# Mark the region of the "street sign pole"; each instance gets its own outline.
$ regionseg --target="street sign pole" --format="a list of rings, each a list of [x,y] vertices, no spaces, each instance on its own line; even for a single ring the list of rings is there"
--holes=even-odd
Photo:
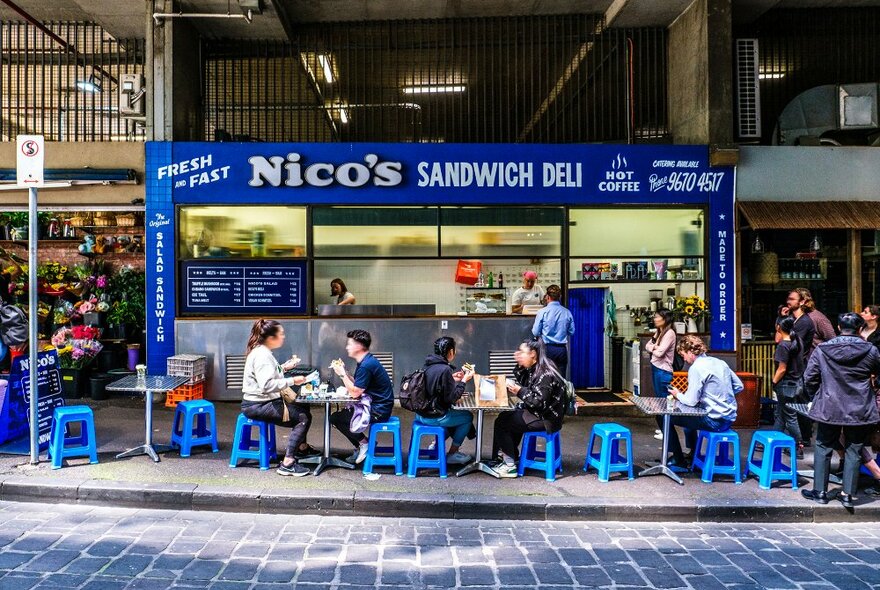
[[[30,401],[29,408],[30,430],[30,462],[33,466],[39,463],[39,434],[38,411],[39,398],[38,379],[38,307],[37,277],[38,259],[37,253],[38,229],[38,187],[44,186],[44,137],[40,135],[18,135],[17,140],[17,186],[29,189],[28,208],[29,213],[28,236],[28,296],[29,340],[28,344],[29,354],[29,381]]]
[[[37,273],[38,259],[37,255],[38,221],[37,209],[38,191],[36,187],[29,187],[29,241],[28,245],[29,311],[29,376],[30,404],[29,408],[30,422],[30,464],[35,465],[39,463],[38,384],[38,310]]]

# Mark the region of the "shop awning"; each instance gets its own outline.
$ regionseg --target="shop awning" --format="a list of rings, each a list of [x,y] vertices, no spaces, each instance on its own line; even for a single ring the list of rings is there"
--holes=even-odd
[[[875,203],[865,202],[826,201],[804,202],[781,201],[777,202],[761,201],[740,201],[739,208],[750,227],[755,230],[782,229],[880,229],[880,210]]]

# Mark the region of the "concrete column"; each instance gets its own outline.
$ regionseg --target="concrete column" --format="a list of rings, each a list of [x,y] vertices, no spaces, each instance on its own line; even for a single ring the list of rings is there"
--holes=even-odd
[[[174,0],[147,0],[147,81],[150,101],[147,110],[147,139],[158,141],[190,141],[203,139],[203,116],[201,106],[201,87],[202,73],[200,43],[200,36],[190,22],[184,19],[160,19],[157,25],[152,16],[154,12],[167,13],[176,12],[179,8]]]
[[[668,87],[669,123],[674,142],[681,144],[709,144],[724,145],[733,143],[733,100],[731,0],[696,0],[669,26],[668,57]]]

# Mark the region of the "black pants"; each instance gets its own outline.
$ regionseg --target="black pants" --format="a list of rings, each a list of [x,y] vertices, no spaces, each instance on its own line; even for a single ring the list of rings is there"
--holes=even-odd
[[[546,343],[546,356],[556,365],[557,369],[563,377],[567,377],[568,358],[567,345],[562,344]]]
[[[293,458],[296,450],[301,444],[305,442],[312,419],[309,406],[292,403],[287,404],[290,418],[288,422],[283,422],[284,408],[285,403],[281,398],[265,402],[242,402],[242,413],[249,418],[270,423],[279,426],[292,428],[287,444],[286,457]]]
[[[358,447],[367,437],[362,433],[353,433],[350,429],[350,423],[355,410],[351,408],[345,408],[345,409],[335,412],[330,415],[330,421],[333,426],[351,442],[354,447]],[[381,416],[371,412],[370,420],[370,424],[384,422],[389,419],[390,414]]]
[[[532,431],[545,431],[545,426],[543,420],[535,416],[528,411],[520,408],[514,410],[501,412],[497,417],[494,423],[492,458],[497,457],[499,449],[517,462],[519,459],[519,447],[524,433]]]
[[[843,426],[825,424],[816,422],[817,426],[814,462],[814,489],[821,491],[827,491],[828,479],[830,471],[831,459],[836,446],[839,447],[842,433],[844,444],[843,492],[847,494],[856,494],[861,460],[860,456],[866,441],[873,429],[873,425]]]

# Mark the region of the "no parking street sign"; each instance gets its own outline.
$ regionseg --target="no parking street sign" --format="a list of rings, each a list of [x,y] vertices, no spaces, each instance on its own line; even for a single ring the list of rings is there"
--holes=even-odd
[[[40,135],[18,135],[17,140],[17,186],[27,188],[44,186],[44,137]]]

